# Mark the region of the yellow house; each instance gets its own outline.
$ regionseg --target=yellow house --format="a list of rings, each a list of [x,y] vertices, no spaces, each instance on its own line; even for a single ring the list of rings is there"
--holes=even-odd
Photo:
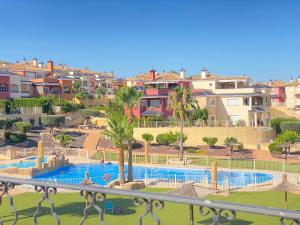
[[[250,78],[243,76],[225,77],[209,73],[206,69],[203,69],[200,75],[194,76],[191,79],[194,95],[200,107],[206,107],[208,110],[210,123],[217,125],[234,125],[243,124],[247,126],[265,126],[270,119],[271,95],[270,96],[271,87],[264,85],[253,85]]]

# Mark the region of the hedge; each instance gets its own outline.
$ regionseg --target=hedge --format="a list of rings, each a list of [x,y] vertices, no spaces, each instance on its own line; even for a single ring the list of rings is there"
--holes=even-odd
[[[15,122],[14,124],[17,130],[19,131],[23,134],[24,134],[32,128],[32,123],[30,122]]]
[[[282,121],[280,124],[280,128],[282,132],[289,130],[290,131],[295,131],[299,133],[300,133],[300,121]]]
[[[12,143],[21,143],[27,140],[27,135],[25,134],[14,133],[9,131],[6,131],[4,134],[6,140],[10,141]]]
[[[281,127],[280,126],[282,122],[288,122],[286,121],[295,122],[300,121],[294,118],[284,118],[278,117],[273,119],[272,119],[269,124],[270,124],[270,125],[275,131],[277,135],[281,133],[282,133]]]

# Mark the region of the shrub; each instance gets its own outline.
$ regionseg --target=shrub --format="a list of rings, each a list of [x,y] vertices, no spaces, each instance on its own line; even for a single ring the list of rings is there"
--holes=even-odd
[[[65,123],[65,118],[64,116],[56,115],[45,115],[41,117],[41,123],[45,126],[51,127],[50,128],[51,134],[54,127],[58,127]]]
[[[282,148],[278,147],[277,143],[273,142],[274,143],[270,143],[268,147],[270,152],[273,154],[276,153],[281,153],[281,149]]]
[[[23,134],[24,134],[32,128],[32,124],[29,122],[15,122],[14,124],[17,130],[19,131]]]
[[[161,145],[169,145],[175,143],[178,139],[178,134],[176,133],[174,133],[170,131],[170,132],[157,135],[156,138],[156,142]]]
[[[181,140],[180,139],[180,132],[175,132],[176,138],[177,136],[177,141]],[[183,132],[183,144],[188,138],[187,134],[184,134]]]
[[[72,136],[68,135],[64,132],[62,132],[64,131],[60,132],[60,134],[56,135],[55,138],[56,141],[59,141],[61,147],[65,148],[70,142],[72,142],[73,139]]]
[[[13,127],[14,123],[22,121],[22,119],[21,118],[17,118],[15,119],[1,119],[0,122],[0,127],[1,129],[5,129],[5,130],[9,129]]]
[[[203,137],[203,141],[210,147],[214,147],[218,140],[218,138],[216,137]]]
[[[277,117],[279,118],[275,118],[271,120],[269,124],[275,131],[277,135],[278,135],[282,133],[282,131],[280,127],[281,123],[285,121],[289,121],[294,122],[299,121],[299,120],[292,118],[285,118]]]
[[[167,138],[165,134],[158,134],[156,137],[156,142],[160,145],[169,145],[168,139]]]
[[[241,119],[240,119],[236,122],[236,126],[239,127],[245,127],[246,125],[246,124],[245,120]]]
[[[85,126],[86,125],[88,120],[92,117],[96,117],[102,115],[99,110],[95,109],[80,109],[79,112],[80,116],[84,118],[85,121],[84,122]]]
[[[164,119],[165,118],[161,115],[157,116],[152,116],[146,117],[146,120],[149,121],[163,121]]]
[[[6,131],[4,134],[6,140],[7,140],[12,143],[21,143],[27,140],[27,135],[25,134],[14,133],[9,131]]]
[[[144,139],[146,142],[150,142],[154,140],[154,139],[153,135],[148,133],[146,133],[142,134],[143,141]]]
[[[238,144],[237,148],[240,150],[242,150],[244,147],[242,142],[238,142]]]
[[[230,145],[231,143],[236,144],[238,143],[238,140],[234,137],[228,137],[224,140],[224,144],[226,145]]]
[[[297,131],[295,132],[300,133],[300,121],[282,121],[280,124],[280,128],[282,132],[290,130],[288,131]]]

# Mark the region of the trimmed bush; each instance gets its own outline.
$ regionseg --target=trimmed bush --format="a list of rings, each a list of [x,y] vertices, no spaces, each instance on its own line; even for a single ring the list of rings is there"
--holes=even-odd
[[[19,131],[23,134],[24,134],[32,128],[32,124],[29,122],[15,122],[14,124],[17,130]]]
[[[281,147],[280,149],[277,145],[277,143],[273,142],[275,143],[270,143],[268,146],[269,150],[272,154],[281,153]]]
[[[297,131],[295,132],[300,133],[300,121],[282,121],[280,124],[280,128],[282,132],[290,130],[288,131]]]
[[[143,141],[144,139],[146,142],[150,142],[154,140],[154,139],[153,135],[148,133],[146,133],[142,134]]]
[[[203,137],[203,141],[210,147],[212,147],[210,148],[214,147],[218,140],[218,138],[216,137]]]
[[[176,133],[174,133],[170,131],[170,132],[157,135],[156,138],[156,142],[161,145],[169,145],[175,143],[178,139],[178,134]]]
[[[54,127],[58,127],[65,123],[65,118],[64,116],[56,115],[45,115],[41,117],[41,123],[45,126],[49,127],[52,134],[52,130]]]
[[[7,140],[12,143],[21,143],[27,140],[27,135],[25,134],[14,133],[9,131],[6,131],[4,134],[6,140]]]
[[[88,120],[92,118],[90,117],[96,117],[102,115],[103,115],[99,110],[95,109],[80,109],[79,112],[80,116],[84,118],[85,121],[84,122],[85,126],[86,125]]]
[[[279,118],[275,118],[271,120],[269,124],[275,131],[277,135],[281,134],[282,132],[282,130],[280,126],[282,122],[288,122],[286,121],[295,122],[300,121],[294,118],[285,118],[277,117]]]
[[[13,127],[14,123],[22,121],[22,119],[21,118],[18,118],[14,119],[1,119],[0,122],[0,129],[5,129],[5,130],[9,129]]]

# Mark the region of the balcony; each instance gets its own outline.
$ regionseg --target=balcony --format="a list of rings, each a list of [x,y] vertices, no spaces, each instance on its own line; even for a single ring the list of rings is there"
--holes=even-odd
[[[120,224],[126,220],[126,218],[117,214],[109,213],[108,217],[103,206],[107,200],[109,194],[117,197],[115,204],[126,201],[135,203],[130,208],[132,215],[130,225],[137,224],[141,225],[150,223],[160,225],[163,217],[166,225],[170,225],[166,219],[167,208],[164,212],[164,204],[174,204],[186,206],[190,216],[188,224],[194,225],[194,214],[197,211],[201,219],[205,219],[205,224],[229,224],[233,223],[240,224],[241,220],[239,218],[241,214],[245,213],[253,215],[262,216],[266,216],[266,223],[270,217],[275,217],[279,224],[299,224],[300,220],[300,214],[298,211],[234,203],[177,196],[164,194],[122,190],[108,188],[96,186],[75,185],[50,182],[45,182],[32,179],[25,179],[6,177],[1,176],[0,179],[1,201],[3,196],[5,196],[2,207],[9,207],[11,215],[1,215],[0,225],[5,221],[11,220],[10,224],[21,224],[24,220],[24,213],[27,212],[25,217],[32,217],[33,225],[42,224],[37,221],[46,218],[39,218],[40,214],[43,217],[48,214],[52,220],[51,224],[62,224],[61,216],[76,217],[80,217],[80,225],[87,224],[88,217],[93,215],[98,217],[98,222],[92,224],[99,224],[106,225],[115,223],[107,223],[108,219],[115,219]],[[32,208],[29,206],[23,210],[18,211],[17,204],[15,204],[20,196],[11,194],[16,187],[25,185],[33,188],[37,194],[31,198],[33,203],[37,196],[39,199],[36,203],[36,207]],[[73,204],[62,205],[60,203],[58,208],[55,204],[58,199],[52,197],[61,191],[64,193],[68,191],[75,193],[82,197],[82,200],[74,199]],[[41,211],[45,204],[50,205],[50,209]],[[178,215],[174,213],[173,216],[179,219],[183,214]],[[93,213],[90,209],[94,209]]]
[[[169,89],[163,88],[162,89],[156,88],[149,88],[145,90],[145,95],[152,96],[167,95],[168,95],[169,91]]]

